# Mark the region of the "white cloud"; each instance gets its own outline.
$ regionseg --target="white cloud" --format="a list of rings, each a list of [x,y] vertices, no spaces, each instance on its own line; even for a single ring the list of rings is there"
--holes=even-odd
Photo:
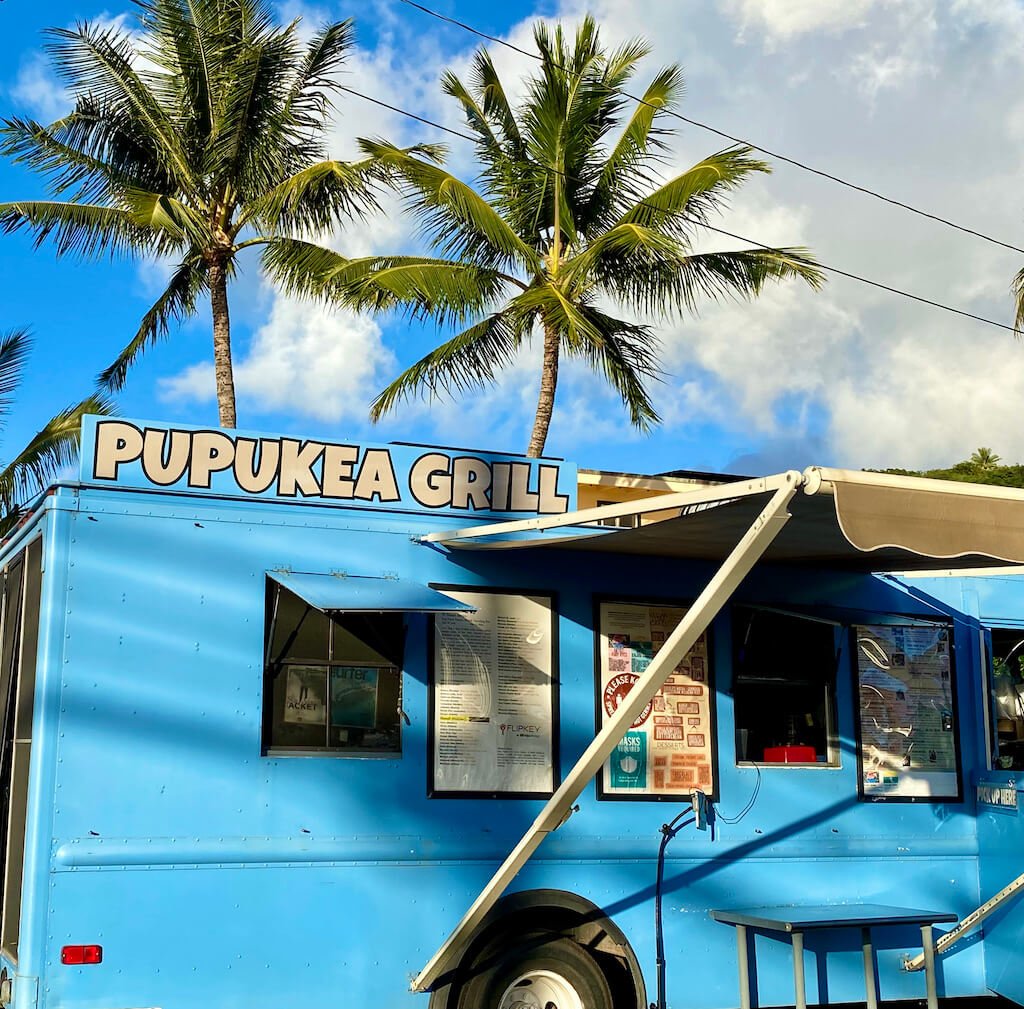
[[[796,36],[817,32],[839,32],[861,26],[869,12],[880,4],[881,0],[726,0],[725,9],[740,24],[741,32],[761,31],[769,39],[790,39]]]
[[[831,391],[832,438],[837,454],[859,466],[922,468],[947,465],[956,460],[967,458],[979,445],[990,445],[1007,460],[1024,459],[1024,435],[1019,420],[1024,394],[1024,349],[1013,343],[1011,335],[970,336],[970,353],[965,353],[964,333],[954,338],[934,330],[917,328],[882,344],[865,357],[847,382],[837,384]]]
[[[73,103],[69,92],[57,79],[50,70],[47,59],[41,55],[35,55],[22,64],[14,84],[10,89],[10,96],[17,107],[26,108],[34,118],[49,124],[67,113]]]
[[[316,305],[279,295],[274,301],[268,321],[254,335],[246,356],[236,357],[235,376],[237,397],[249,413],[286,412],[325,421],[365,421],[370,402],[394,367],[394,356],[382,344],[380,327],[372,320],[344,311],[331,311]],[[180,374],[160,381],[162,399],[210,401],[214,395],[213,364],[205,362],[192,365]]]

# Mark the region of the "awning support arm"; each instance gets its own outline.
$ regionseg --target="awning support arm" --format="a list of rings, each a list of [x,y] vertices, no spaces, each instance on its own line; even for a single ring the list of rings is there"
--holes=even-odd
[[[441,947],[411,984],[411,991],[429,991],[447,967],[451,955],[478,925],[546,836],[558,828],[567,818],[575,801],[658,690],[703,633],[789,519],[788,505],[803,483],[801,473],[791,471],[701,593],[613,715],[591,743],[562,783]]]
[[[954,928],[940,937],[934,947],[934,955],[942,953],[975,927],[1010,900],[1020,897],[1024,891],[1024,874],[1016,878],[976,910],[967,916]],[[909,971],[918,971],[924,968],[927,955],[923,952],[912,958],[904,958],[903,969]]]

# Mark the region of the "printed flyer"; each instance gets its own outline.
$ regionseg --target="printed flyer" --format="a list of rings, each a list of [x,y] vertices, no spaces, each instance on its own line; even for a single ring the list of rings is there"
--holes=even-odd
[[[696,788],[712,795],[714,788],[713,754],[712,749],[713,728],[707,638],[705,633],[681,661],[649,704],[645,707],[611,755],[602,772],[601,795],[644,798],[688,796]],[[681,607],[627,603],[602,602],[599,615],[600,705],[602,724],[611,717],[655,656],[686,611]]]
[[[287,723],[317,725],[325,725],[327,716],[326,693],[326,669],[321,666],[302,666],[292,665],[288,667],[283,721]]]
[[[445,590],[448,595],[477,607],[475,612],[439,613],[434,620],[434,668],[432,698],[433,793],[493,793],[547,795],[554,790],[553,728],[555,699],[553,686],[554,622],[550,597]]]
[[[863,795],[874,798],[905,797],[954,798],[961,794],[956,747],[956,730],[948,627],[932,625],[855,626],[859,697],[860,761]]]

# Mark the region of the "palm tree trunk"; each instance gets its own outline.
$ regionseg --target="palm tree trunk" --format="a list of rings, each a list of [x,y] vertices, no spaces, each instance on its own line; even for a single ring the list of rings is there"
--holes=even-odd
[[[529,458],[537,458],[543,455],[553,410],[558,374],[560,343],[558,331],[546,324],[544,330],[544,347],[540,390],[534,425],[527,453]]]
[[[213,342],[216,388],[220,426],[226,428],[236,428],[236,408],[230,338],[230,320],[227,295],[227,281],[226,260],[221,256],[216,256],[211,260],[208,276],[210,286],[211,306],[213,322]]]

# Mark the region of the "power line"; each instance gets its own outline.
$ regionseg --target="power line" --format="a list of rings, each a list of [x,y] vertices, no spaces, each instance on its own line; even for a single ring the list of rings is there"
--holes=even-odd
[[[822,270],[917,302],[1008,331],[1017,335],[1018,331],[1014,327],[965,310],[944,304],[818,261],[811,264]],[[478,138],[451,128],[351,88],[341,87],[344,92],[418,122],[475,144]],[[687,219],[696,226],[768,251],[774,251],[773,247],[752,239],[725,230],[687,216]],[[553,168],[549,169],[567,181],[581,181],[560,170]],[[637,204],[656,211],[660,209],[641,199]]]
[[[802,162],[725,132],[707,124],[646,101],[643,97],[622,90],[623,95],[635,102],[731,141],[751,148],[778,160],[881,201],[1009,250],[1024,254],[1024,248],[1014,245],[921,209]],[[539,62],[543,61],[541,56],[500,38],[482,31],[462,21],[445,15],[413,0],[399,1],[441,21],[460,28],[480,38],[491,42]],[[568,68],[554,65],[559,69],[572,73]]]

